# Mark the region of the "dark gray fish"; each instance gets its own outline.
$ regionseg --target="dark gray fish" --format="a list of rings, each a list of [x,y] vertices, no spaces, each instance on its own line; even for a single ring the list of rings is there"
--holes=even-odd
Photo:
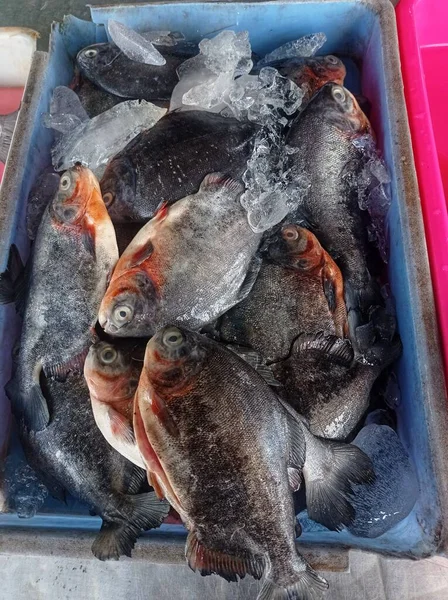
[[[123,98],[142,99],[149,101],[160,100],[169,100],[174,87],[178,82],[177,69],[192,53],[188,50],[184,52],[180,49],[161,47],[157,48],[166,60],[166,64],[162,66],[150,65],[131,60],[113,43],[101,43],[86,47],[79,52],[76,59],[77,66],[83,75],[99,87],[109,93]]]
[[[58,190],[60,179],[60,175],[51,171],[46,171],[39,176],[32,188],[28,197],[26,219],[27,233],[30,240],[34,240],[44,213],[49,204],[54,198]]]
[[[282,228],[276,239],[272,241],[267,252],[268,256],[263,262],[258,276],[249,295],[222,317],[220,332],[222,340],[229,343],[234,343],[252,348],[258,352],[269,362],[286,358],[290,353],[292,342],[301,333],[316,333],[322,331],[342,337],[347,333],[347,316],[344,302],[342,277],[338,267],[311,232],[296,225],[288,224]]]
[[[303,334],[295,341],[290,356],[286,359],[271,366],[274,376],[283,385],[279,389],[279,395],[308,420],[311,432],[322,437],[340,440],[346,439],[356,427],[368,408],[372,385],[383,370],[399,357],[402,345],[398,341],[394,345],[378,344],[369,350],[370,364],[355,363],[353,349],[349,341],[319,333],[314,335]]]
[[[153,492],[139,493],[145,478],[145,471],[135,466],[113,449],[103,437],[94,420],[87,386],[82,375],[70,374],[64,382],[42,378],[42,387],[51,417],[49,425],[43,431],[31,432],[22,423],[21,438],[28,461],[51,490],[56,486],[61,486],[76,498],[84,502],[103,519],[103,524],[92,546],[92,551],[100,560],[117,559],[122,555],[129,556],[137,538],[145,530],[159,526],[170,511],[167,502],[159,500]]]
[[[247,166],[247,160],[251,156],[254,138],[259,126],[249,122],[244,123],[215,114],[198,111],[168,113],[151,129],[141,133],[110,161],[100,183],[105,203],[114,222],[129,220],[147,220],[152,217],[161,202],[171,203],[185,196],[196,192],[207,173],[219,171],[229,173],[236,179],[240,178]]]
[[[264,380],[243,360],[222,345],[196,333],[170,326],[158,332],[148,343],[143,370],[136,395],[134,425],[137,441],[152,478],[157,480],[189,529],[186,550],[188,564],[203,575],[215,573],[231,581],[249,574],[256,578],[267,577],[258,599],[316,598],[328,585],[313,570],[296,550],[293,491],[298,489],[304,476],[309,513],[333,528],[341,528],[341,522],[351,523],[354,516],[348,497],[353,482],[370,481],[373,477],[369,459],[352,446],[319,439],[310,434],[301,417],[281,402]]]
[[[197,329],[209,324],[247,295],[258,272],[259,260],[255,257],[262,235],[254,233],[249,226],[246,213],[240,202],[243,185],[218,172],[206,176],[197,193],[186,197],[170,206],[164,205],[153,218],[142,228],[122,255],[117,263],[99,311],[99,322],[108,334],[120,337],[148,337],[168,323],[175,322]]]
[[[44,429],[49,421],[47,405],[40,386],[40,378],[42,373],[48,376],[65,376],[69,371],[82,369],[85,356],[95,336],[94,331],[99,306],[109,278],[118,256],[115,234],[112,223],[102,200],[97,180],[89,169],[79,166],[71,169],[62,175],[56,196],[46,209],[35,240],[27,284],[30,291],[26,303],[16,373],[6,387],[15,412],[25,419],[27,426],[32,430]]]
[[[117,96],[102,89],[85,77],[78,73],[75,78],[71,86],[77,95],[83,107],[90,118],[93,118],[108,110],[119,103],[131,98]]]
[[[369,221],[367,212],[360,209],[359,183],[358,178],[366,167],[366,154],[356,146],[356,141],[362,137],[372,135],[370,123],[349,91],[335,83],[327,83],[318,93],[292,126],[286,143],[298,151],[291,154],[293,185],[295,175],[299,178],[306,176],[312,183],[300,204],[294,212],[294,222],[305,221],[342,270],[345,287],[345,297],[349,318],[351,337],[355,339],[354,332],[361,319],[358,311],[366,313],[372,304],[379,304],[376,287],[368,269],[367,258],[371,250],[368,239],[367,225]]]

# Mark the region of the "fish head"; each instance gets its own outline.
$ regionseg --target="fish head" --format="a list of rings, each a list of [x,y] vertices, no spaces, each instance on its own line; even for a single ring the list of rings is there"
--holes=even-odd
[[[102,43],[98,44],[94,44],[84,48],[79,52],[76,58],[76,63],[81,73],[89,79],[101,85],[101,75],[105,72],[113,68],[113,62],[121,53],[118,47],[109,43]]]
[[[286,62],[280,70],[281,74],[286,75],[300,87],[304,86],[308,93],[309,98],[313,95],[324,85],[329,82],[334,82],[342,86],[346,75],[346,69],[342,61],[338,58],[332,55],[324,56],[292,59]]]
[[[136,176],[135,169],[129,159],[125,156],[118,156],[109,163],[102,177],[100,184],[104,202],[112,218],[116,218],[120,220],[132,219],[135,204],[136,192]]]
[[[314,112],[324,112],[327,120],[340,132],[346,136],[352,138],[373,133],[370,123],[367,117],[361,109],[356,99],[352,93],[344,87],[335,83],[327,83],[321,89],[309,107]]]
[[[101,195],[98,181],[92,171],[84,166],[77,164],[62,174],[56,194],[49,208],[53,226],[59,230],[74,231],[86,250],[95,257],[97,241],[100,240],[108,255],[111,266],[118,260],[118,251],[114,229]]]
[[[157,332],[147,344],[142,375],[159,396],[165,399],[174,397],[179,398],[192,388],[199,373],[203,370],[207,344],[207,338],[183,328],[172,325],[168,325]]]
[[[290,223],[283,226],[276,238],[270,245],[268,249],[268,256],[274,262],[292,268],[303,270],[308,270],[315,267],[321,262],[323,254],[323,249],[314,234],[305,228],[293,223]]]
[[[106,333],[119,337],[140,337],[150,335],[154,332],[154,324],[159,308],[159,297],[153,282],[146,272],[137,267],[128,270],[112,280],[100,306],[99,317],[99,323]]]
[[[133,398],[137,387],[143,360],[142,352],[138,352],[142,345],[131,341],[126,343],[114,344],[103,340],[92,345],[85,361],[84,372],[85,378],[92,396],[103,402],[110,403],[118,402]]]

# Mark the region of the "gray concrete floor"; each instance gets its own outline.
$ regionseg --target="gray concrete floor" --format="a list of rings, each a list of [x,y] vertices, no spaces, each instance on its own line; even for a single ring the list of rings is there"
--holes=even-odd
[[[215,600],[255,600],[259,585],[249,578],[239,584],[229,584],[217,577],[202,578],[189,570],[186,566],[149,564],[141,561],[123,560],[116,562],[103,563],[95,559],[74,559],[68,558],[0,555],[0,571],[1,575],[0,600]],[[375,555],[358,552],[350,552],[350,573],[325,573],[330,585],[330,591],[325,598],[329,600],[446,600],[448,596],[448,560],[436,558],[418,562],[382,558]],[[48,34],[52,20],[60,21],[65,13],[88,19],[89,13],[85,0],[0,0],[0,26],[21,26],[33,28],[40,32],[39,49],[46,50],[48,46]],[[92,0],[94,4],[114,4],[113,0]],[[145,0],[132,0],[134,4]]]

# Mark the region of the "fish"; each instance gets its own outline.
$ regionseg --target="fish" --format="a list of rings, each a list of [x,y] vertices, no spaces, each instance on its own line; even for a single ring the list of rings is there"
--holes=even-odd
[[[203,179],[208,173],[222,171],[230,174],[237,179],[242,176],[252,152],[255,135],[259,129],[258,125],[201,111],[170,112],[151,129],[140,134],[110,161],[100,182],[104,200],[114,222],[150,220],[162,201],[171,203],[197,191]]]
[[[257,69],[258,71],[262,68],[269,67],[276,68],[281,75],[288,78],[301,88],[304,94],[301,106],[303,109],[305,106],[322,86],[329,82],[333,82],[341,86],[345,83],[346,70],[345,66],[341,60],[335,56],[331,55],[326,56],[304,57],[298,57],[279,60],[264,64]]]
[[[13,112],[6,115],[0,115],[0,162],[6,163],[7,158],[13,135],[19,111],[18,110]]]
[[[113,43],[102,43],[91,45],[82,49],[76,57],[76,65],[83,76],[108,93],[122,98],[143,99],[148,101],[161,100],[169,100],[174,87],[178,82],[177,69],[191,54],[190,50],[184,52],[180,49],[174,49],[158,48],[166,61],[166,65],[160,66],[141,63],[130,59]]]
[[[31,431],[39,431],[47,426],[50,418],[46,401],[41,390],[40,379],[42,374],[52,377],[63,377],[70,371],[82,371],[85,356],[96,335],[94,331],[99,307],[113,269],[118,258],[118,252],[114,229],[101,196],[98,182],[91,171],[81,166],[76,166],[62,174],[56,195],[46,208],[35,239],[26,286],[22,286],[25,294],[27,289],[32,290],[25,300],[23,325],[18,352],[18,363],[15,375],[7,385],[7,390],[14,412],[26,420],[27,426]]]
[[[286,143],[296,151],[291,156],[291,183],[306,176],[312,183],[288,216],[289,220],[304,223],[312,230],[325,250],[330,254],[340,268],[344,279],[344,294],[348,313],[351,338],[356,340],[355,331],[372,304],[382,304],[377,287],[369,269],[367,257],[372,254],[372,248],[369,244],[367,226],[369,222],[368,213],[359,207],[358,177],[366,166],[366,156],[356,142],[365,137],[372,138],[373,134],[370,124],[353,95],[346,88],[334,83],[326,83],[315,96],[291,127]]]
[[[108,334],[119,337],[149,337],[168,322],[176,322],[197,329],[209,324],[247,295],[258,272],[259,261],[256,255],[262,234],[254,233],[248,224],[246,213],[239,200],[244,187],[241,183],[221,173],[211,173],[205,177],[198,192],[169,206],[164,204],[153,219],[143,227],[119,259],[99,311],[99,324]]]
[[[26,221],[27,235],[30,240],[34,240],[36,236],[44,211],[55,196],[59,187],[60,181],[60,175],[47,169],[39,175],[28,196],[27,204]]]
[[[134,430],[142,455],[189,531],[186,544],[186,556],[189,566],[203,575],[215,573],[232,582],[249,574],[259,580],[265,574],[265,582],[257,599],[314,598],[327,588],[327,582],[310,567],[296,549],[293,493],[305,479],[308,508],[313,519],[324,521],[332,528],[339,528],[342,521],[349,523],[355,517],[348,498],[352,481],[367,482],[373,479],[370,460],[355,447],[317,438],[310,434],[300,416],[284,404],[252,367],[223,345],[198,333],[170,325],[162,329],[148,342],[143,368],[135,398]]]
[[[145,471],[132,464],[109,445],[97,427],[90,407],[89,392],[82,374],[70,373],[64,382],[42,376],[42,386],[51,418],[47,427],[41,431],[31,432],[21,420],[20,425],[20,437],[29,463],[52,492],[59,495],[63,489],[93,509],[103,520],[101,528],[92,545],[92,553],[101,560],[117,559],[122,555],[130,556],[136,540],[143,531],[160,525],[169,512],[169,504],[157,498],[154,492],[139,493],[146,479]]]
[[[117,104],[132,98],[117,96],[102,89],[81,74],[78,69],[70,86],[76,93],[83,107],[90,118],[93,118],[108,110]]]
[[[286,224],[270,243],[257,278],[249,295],[232,309],[223,315],[220,326],[220,336],[227,342],[249,347],[260,353],[268,363],[286,358],[290,353],[292,342],[301,332],[315,333],[321,331],[343,337],[348,333],[347,315],[344,301],[342,276],[338,267],[311,232],[295,224]]]
[[[134,464],[146,469],[136,443],[133,428],[133,402],[143,364],[144,350],[146,346],[146,340],[140,341],[122,340],[115,343],[100,341],[91,346],[84,365],[84,374],[89,390],[93,413],[97,426],[109,444]]]
[[[365,414],[369,406],[371,389],[374,383],[383,370],[392,364],[401,355],[401,342],[397,339],[390,344],[383,342],[376,342],[368,352],[370,359],[363,362],[356,361],[351,341],[319,332],[302,334],[295,340],[289,358],[271,365],[272,374],[281,385],[278,389],[279,395],[308,421],[311,433],[328,439],[345,440],[353,433]]]

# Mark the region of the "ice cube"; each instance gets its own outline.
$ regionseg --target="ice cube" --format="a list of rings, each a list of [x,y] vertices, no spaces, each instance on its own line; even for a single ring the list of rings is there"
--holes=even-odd
[[[43,122],[45,127],[53,129],[64,134],[68,133],[83,123],[90,120],[78,97],[74,91],[67,87],[63,86],[58,86],[54,89],[50,105],[50,112],[43,115]]]
[[[108,20],[108,28],[109,34],[112,40],[129,59],[142,63],[159,66],[166,64],[166,60],[154,46],[150,41],[125,25],[114,20]]]
[[[317,51],[324,45],[327,39],[325,33],[316,33],[314,34],[306,35],[296,40],[288,42],[269,53],[257,63],[257,66],[261,66],[270,63],[281,60],[298,57],[309,57],[314,56]]]
[[[249,35],[247,31],[237,32],[225,30],[220,33],[212,39],[205,38],[199,44],[200,53],[205,56],[205,66],[217,75],[224,73],[230,73],[235,76],[250,72],[253,65],[251,58],[251,48],[249,40]]]
[[[350,532],[357,536],[371,538],[375,538],[383,534],[406,517],[412,511],[419,494],[419,487],[413,466],[407,453],[395,431],[386,425],[370,424],[363,428],[356,437],[353,443],[365,452],[372,460],[377,479],[372,485],[355,485],[352,502],[356,512],[355,520],[349,528]]]
[[[161,108],[143,100],[129,100],[116,105],[107,111],[82,124],[73,131],[59,140],[52,150],[52,159],[55,170],[60,171],[68,168],[77,162],[81,163],[94,171],[97,177],[101,175],[108,160],[122,149],[137,135],[142,131],[151,127],[166,113],[166,109]]]
[[[206,109],[212,109],[218,107],[223,104],[223,101],[233,81],[233,74],[224,72],[205,82],[192,88],[183,95],[182,103],[186,105],[200,106]]]

